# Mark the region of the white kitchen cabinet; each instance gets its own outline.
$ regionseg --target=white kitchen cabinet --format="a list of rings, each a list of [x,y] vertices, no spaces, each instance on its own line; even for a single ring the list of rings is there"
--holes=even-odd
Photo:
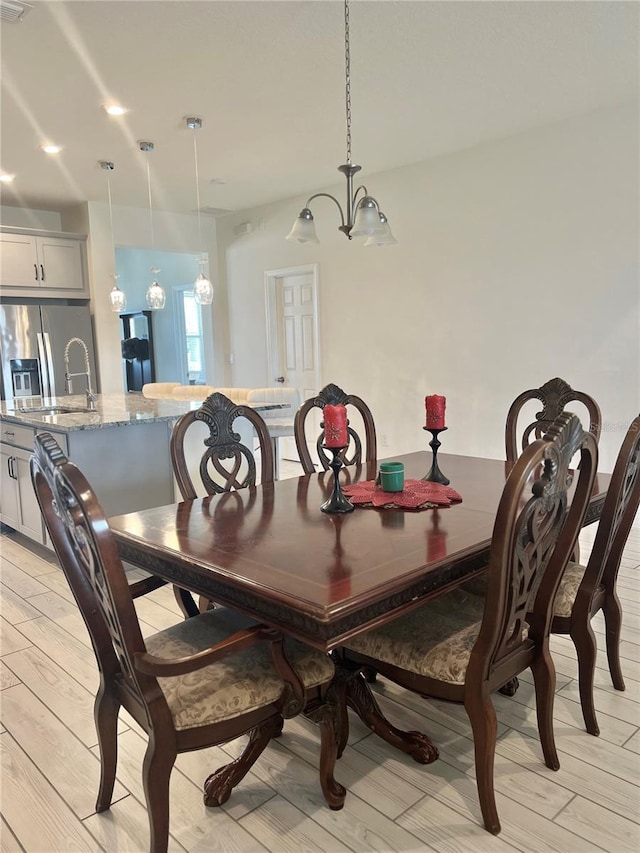
[[[4,296],[23,296],[85,298],[89,297],[86,273],[85,237],[81,235],[59,234],[40,231],[23,231],[7,227],[0,230],[0,283]]]
[[[17,529],[19,524],[19,511],[18,482],[14,475],[13,454],[14,448],[4,445],[0,445],[0,520],[13,529]]]
[[[0,521],[39,543],[44,544],[44,527],[39,507],[30,476],[30,462],[31,450],[3,443],[0,446]],[[32,445],[34,430],[29,430]],[[23,428],[19,428],[23,434],[28,431]],[[3,427],[3,433],[7,432]]]

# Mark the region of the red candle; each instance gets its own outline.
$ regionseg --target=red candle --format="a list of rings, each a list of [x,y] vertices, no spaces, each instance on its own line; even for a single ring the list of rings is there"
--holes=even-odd
[[[348,443],[346,406],[340,404],[334,405],[328,404],[323,408],[324,430],[324,442],[326,447],[345,447]]]
[[[426,427],[430,429],[441,429],[445,428],[445,419],[446,397],[439,395],[430,395],[425,397],[426,419]]]

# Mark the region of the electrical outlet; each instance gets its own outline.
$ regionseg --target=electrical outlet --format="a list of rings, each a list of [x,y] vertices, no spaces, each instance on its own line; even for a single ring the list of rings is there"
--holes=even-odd
[[[388,448],[388,439],[386,434],[382,434],[381,437],[381,446],[386,448],[387,446]]]

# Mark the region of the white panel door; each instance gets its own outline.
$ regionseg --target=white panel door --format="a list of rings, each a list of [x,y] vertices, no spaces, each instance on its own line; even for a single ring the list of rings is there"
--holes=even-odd
[[[277,339],[274,343],[277,352],[270,355],[274,372],[273,380],[289,387],[294,387],[299,391],[301,402],[319,392],[320,375],[318,335],[317,290],[315,268],[298,270],[294,269],[271,273],[274,290]],[[294,439],[282,437],[279,441],[281,458],[298,460]],[[296,412],[291,412],[291,421]]]

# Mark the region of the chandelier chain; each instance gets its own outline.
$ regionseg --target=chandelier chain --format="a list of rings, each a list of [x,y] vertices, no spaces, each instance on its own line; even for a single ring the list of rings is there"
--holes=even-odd
[[[345,0],[345,10],[344,14],[345,24],[345,96],[346,118],[346,132],[347,164],[351,164],[351,87],[350,64],[349,14],[349,1]]]

